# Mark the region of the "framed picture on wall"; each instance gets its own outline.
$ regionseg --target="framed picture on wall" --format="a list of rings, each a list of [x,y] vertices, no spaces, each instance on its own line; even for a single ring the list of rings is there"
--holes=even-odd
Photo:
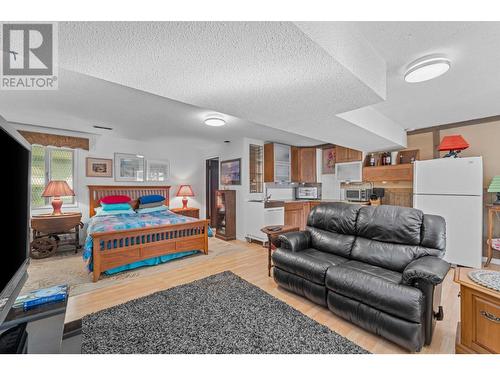
[[[220,166],[220,177],[222,185],[241,185],[241,158],[229,160],[221,161]]]
[[[113,168],[112,170],[113,163],[113,159],[108,159],[98,158],[86,157],[86,177],[109,177],[107,178],[113,177]]]
[[[169,177],[170,169],[169,162],[165,161],[147,160],[146,177],[147,181],[166,181]]]
[[[115,171],[115,181],[132,182],[140,182],[144,181],[144,168],[145,170],[144,156],[134,154],[114,153]]]
[[[335,148],[331,147],[333,148],[322,149],[322,174],[335,174],[335,163],[336,157],[335,152]]]

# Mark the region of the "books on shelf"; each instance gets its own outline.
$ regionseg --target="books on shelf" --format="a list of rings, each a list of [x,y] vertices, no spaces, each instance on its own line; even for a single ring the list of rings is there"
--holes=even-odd
[[[67,285],[58,285],[51,287],[32,291],[18,297],[15,302],[13,306],[15,308],[22,308],[26,310],[45,304],[63,301],[67,298],[68,290]]]

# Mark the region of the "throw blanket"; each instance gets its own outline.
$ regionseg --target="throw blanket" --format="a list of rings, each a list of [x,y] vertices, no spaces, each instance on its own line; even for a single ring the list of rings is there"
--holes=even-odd
[[[93,248],[92,233],[101,232],[150,227],[196,221],[196,219],[176,214],[168,210],[156,212],[130,215],[126,214],[99,216],[94,216],[89,220],[84,229],[85,237],[86,238],[83,253],[83,258],[90,273],[93,269],[92,254]],[[118,267],[104,272],[107,274],[114,274],[121,271],[135,268],[147,265],[154,265],[184,256],[190,255],[199,252],[193,248],[193,251],[187,251],[182,253],[170,254],[132,263],[128,265]],[[209,237],[211,232],[209,229]]]

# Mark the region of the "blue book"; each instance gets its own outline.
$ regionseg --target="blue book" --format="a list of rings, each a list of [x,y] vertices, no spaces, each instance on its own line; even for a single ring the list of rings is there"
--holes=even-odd
[[[22,307],[24,310],[28,310],[40,305],[62,301],[63,301],[67,298],[68,290],[67,285],[58,285],[51,287],[32,291],[24,295],[19,296],[16,300],[13,306],[14,308],[18,308]]]

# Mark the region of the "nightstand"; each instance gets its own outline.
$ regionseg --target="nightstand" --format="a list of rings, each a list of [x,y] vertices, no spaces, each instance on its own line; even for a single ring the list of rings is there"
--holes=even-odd
[[[30,254],[33,259],[40,259],[50,257],[55,253],[59,245],[66,244],[74,244],[76,253],[80,247],[79,240],[79,231],[83,226],[81,219],[81,213],[77,212],[72,212],[59,215],[46,214],[42,215],[34,215],[31,219],[31,225],[33,236],[30,246]],[[59,236],[65,234],[74,235],[74,239],[68,241],[62,242]]]
[[[189,207],[185,209],[181,208],[173,208],[169,210],[180,215],[191,217],[199,219],[199,209],[197,208],[193,208]]]

